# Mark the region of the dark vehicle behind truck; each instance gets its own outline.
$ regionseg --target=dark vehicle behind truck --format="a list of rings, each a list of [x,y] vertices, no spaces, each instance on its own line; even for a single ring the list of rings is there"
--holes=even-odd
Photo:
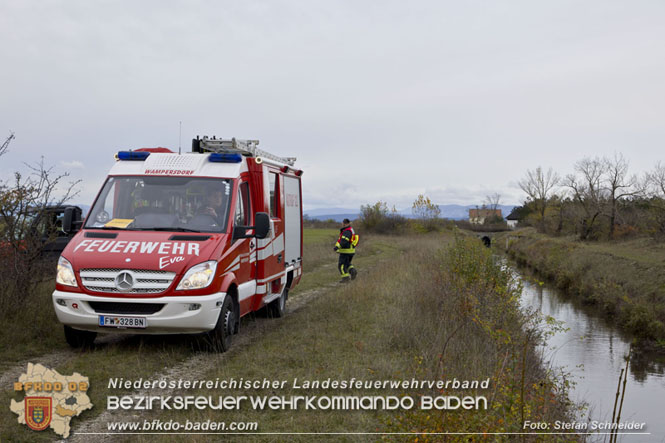
[[[43,208],[28,210],[25,219],[28,228],[23,230],[15,230],[15,241],[10,241],[5,237],[0,243],[0,255],[6,256],[14,250],[32,252],[34,248],[36,254],[45,259],[57,259],[76,232],[64,232],[63,227],[64,218],[68,208],[74,225],[80,226],[82,217],[82,209],[76,206],[57,205],[59,206],[47,206]]]

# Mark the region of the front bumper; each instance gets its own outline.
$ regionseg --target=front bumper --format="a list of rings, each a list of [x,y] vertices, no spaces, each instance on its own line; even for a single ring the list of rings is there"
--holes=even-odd
[[[199,333],[209,331],[215,327],[226,293],[221,292],[209,295],[201,296],[159,297],[147,299],[131,299],[116,297],[101,297],[78,293],[60,291],[56,290],[52,295],[54,308],[59,321],[64,324],[76,329],[106,333],[151,334],[164,334]],[[132,313],[106,313],[92,308],[89,302],[111,302],[117,304],[128,303],[135,304],[140,303],[165,304],[160,310],[152,314]],[[138,317],[145,317],[147,322],[147,328],[127,328],[99,327],[99,315],[112,315]],[[201,305],[198,309],[189,310],[193,304]]]

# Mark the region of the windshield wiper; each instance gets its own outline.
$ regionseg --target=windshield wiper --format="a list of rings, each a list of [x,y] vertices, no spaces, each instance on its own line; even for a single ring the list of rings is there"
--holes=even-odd
[[[160,231],[169,231],[188,232],[200,232],[202,231],[183,227],[182,227],[155,227],[157,228],[153,228],[153,230]]]
[[[180,227],[156,227],[142,228],[138,228],[134,227],[136,228],[128,228],[127,230],[151,231],[165,231],[188,232],[194,232],[199,233],[203,231],[188,228]]]

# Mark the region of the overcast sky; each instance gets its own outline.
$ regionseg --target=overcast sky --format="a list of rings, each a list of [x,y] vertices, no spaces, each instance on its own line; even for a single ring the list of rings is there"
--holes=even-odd
[[[120,149],[161,146],[178,149],[178,121],[182,121],[182,147],[187,150],[196,134],[259,139],[263,148],[279,155],[298,157],[297,166],[303,169],[304,209],[327,207],[358,208],[361,204],[383,200],[400,208],[408,208],[419,193],[425,193],[438,203],[479,204],[489,193],[500,192],[504,203],[519,203],[525,198],[515,183],[527,170],[542,165],[566,174],[581,157],[622,153],[630,160],[632,172],[643,172],[665,158],[665,2],[661,1],[397,1],[62,1],[0,0],[0,136],[17,135],[9,153],[0,159],[0,176],[5,176],[44,155],[46,162],[83,180],[77,203],[90,204]]]

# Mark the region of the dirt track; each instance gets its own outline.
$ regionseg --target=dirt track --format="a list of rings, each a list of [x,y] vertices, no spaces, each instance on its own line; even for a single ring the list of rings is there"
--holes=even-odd
[[[245,346],[261,336],[264,330],[271,327],[271,323],[275,321],[289,321],[289,314],[298,311],[317,298],[339,285],[339,283],[333,283],[308,291],[296,295],[288,300],[287,307],[287,314],[283,319],[277,320],[256,317],[242,319],[240,333],[234,337],[232,348],[225,354],[213,354],[204,351],[196,353],[184,361],[164,371],[158,376],[168,380],[179,379],[186,379],[193,380],[203,378],[207,372],[243,350]],[[92,436],[88,433],[107,433],[107,422],[135,421],[136,417],[131,411],[107,411],[104,405],[96,405],[105,409],[100,415],[89,419],[73,419],[71,435],[67,442],[86,442],[92,439],[96,441],[114,441],[117,437],[109,433]],[[47,357],[56,363],[60,362],[74,354],[70,350],[65,352],[50,354],[44,357],[40,357],[40,361],[52,367]],[[174,390],[156,390],[136,390],[128,395],[171,395]],[[17,378],[20,372],[17,367],[17,372],[11,374]],[[23,371],[26,365],[22,365]]]

